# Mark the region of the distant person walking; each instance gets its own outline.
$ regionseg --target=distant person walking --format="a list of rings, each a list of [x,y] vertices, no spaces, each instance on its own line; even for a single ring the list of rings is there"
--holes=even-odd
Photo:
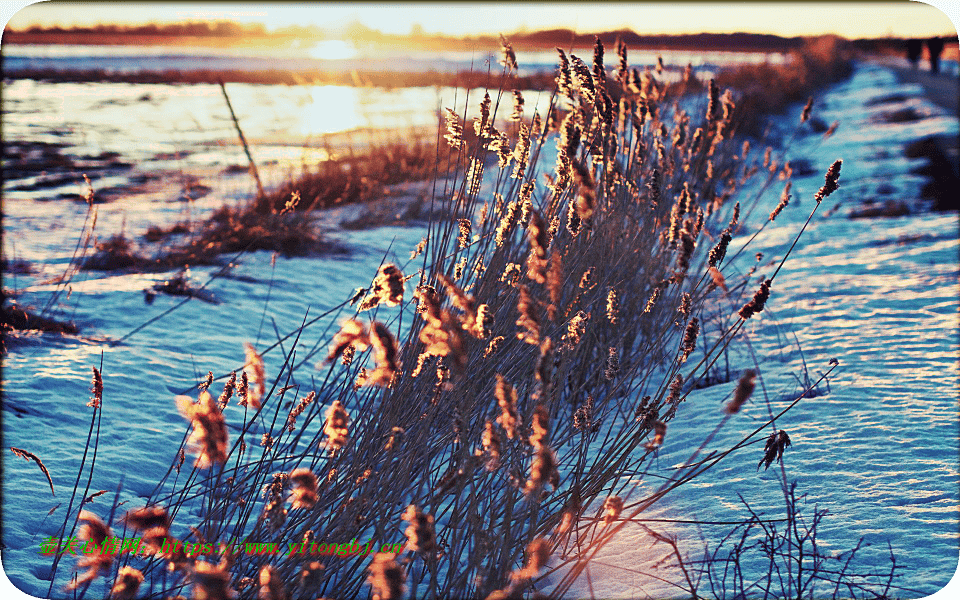
[[[930,69],[932,73],[937,74],[939,73],[939,60],[944,47],[944,39],[937,37],[927,39],[927,45],[929,52]]]
[[[922,54],[923,44],[923,40],[919,39],[908,39],[906,43],[907,51],[907,56],[914,70],[917,69]]]

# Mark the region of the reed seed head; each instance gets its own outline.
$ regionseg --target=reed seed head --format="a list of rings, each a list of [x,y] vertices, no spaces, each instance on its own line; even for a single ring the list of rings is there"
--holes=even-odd
[[[331,362],[337,357],[344,353],[348,347],[362,350],[367,348],[371,343],[364,324],[357,320],[351,319],[343,322],[340,330],[334,337],[326,361],[327,363]]]
[[[497,336],[490,341],[485,349],[484,354],[484,358],[488,358],[499,349],[504,340],[504,336]]]
[[[593,70],[594,82],[597,89],[602,89],[605,84],[606,76],[604,66],[604,55],[605,49],[598,35],[597,37],[596,35],[593,58]]]
[[[522,120],[525,102],[522,93],[517,90],[513,90],[513,111],[508,119],[518,122]]]
[[[743,374],[739,380],[732,399],[725,407],[726,414],[736,414],[750,397],[754,391],[757,374],[753,369],[748,369]]]
[[[766,302],[769,297],[770,287],[772,283],[772,279],[766,279],[761,284],[751,301],[743,306],[738,313],[741,318],[745,320],[751,318],[753,315],[762,311]]]
[[[537,210],[531,210],[530,220],[527,229],[530,248],[527,264],[527,277],[539,283],[545,283],[546,279],[545,269],[547,265],[546,255],[549,242],[547,225],[543,218]]]
[[[678,314],[682,317],[686,317],[690,315],[692,304],[692,298],[689,292],[682,293],[680,306],[678,308]]]
[[[765,470],[771,465],[774,460],[781,464],[783,453],[785,448],[791,445],[791,440],[785,431],[781,430],[770,434],[766,441],[764,451],[764,456],[758,464],[757,470],[761,464],[765,465]]]
[[[229,570],[220,565],[202,561],[197,561],[190,575],[193,585],[193,600],[227,600],[235,595],[229,585],[231,577]]]
[[[588,105],[593,105],[596,101],[597,93],[592,72],[581,59],[571,53],[570,58],[572,68],[572,72],[577,88],[581,95],[586,101]]]
[[[499,63],[506,68],[508,72],[516,72],[518,69],[517,59],[514,51],[504,36],[500,34],[502,57]]]
[[[368,582],[371,586],[371,593],[373,600],[401,600],[405,590],[405,574],[403,569],[394,559],[396,555],[389,553],[377,553],[368,567]]]
[[[295,487],[292,491],[292,508],[313,508],[317,501],[317,477],[311,470],[304,468],[294,470],[290,473],[289,478],[291,482]]]
[[[92,544],[95,549],[92,553],[85,553],[77,559],[77,569],[87,569],[81,576],[70,583],[66,588],[73,590],[92,581],[102,574],[108,574],[115,554],[101,551],[105,540],[113,537],[111,530],[98,516],[91,512],[82,509],[77,518],[85,523],[78,531],[77,538],[87,543],[82,548],[86,548]]]
[[[486,304],[481,304],[477,309],[476,318],[474,326],[469,332],[479,339],[486,339],[490,337],[492,333],[492,329],[495,319],[492,309]]]
[[[717,287],[721,288],[723,291],[727,292],[728,290],[724,277],[720,271],[715,267],[711,265],[708,269],[708,274],[711,276],[713,284]]]
[[[537,363],[535,373],[536,378],[539,385],[539,389],[536,393],[536,397],[546,396],[550,390],[552,379],[552,374],[554,359],[554,346],[550,337],[545,337],[540,345],[540,352]]]
[[[99,408],[102,402],[103,388],[103,383],[101,373],[96,367],[92,367],[93,374],[91,391],[93,395],[87,405],[88,407]]]
[[[801,123],[805,122],[809,119],[811,112],[813,104],[813,97],[811,96],[808,100],[802,111],[801,116]]]
[[[720,92],[715,80],[711,78],[708,85],[708,105],[706,113],[706,119],[709,121],[713,121],[718,117],[719,107]]]
[[[589,318],[589,314],[579,311],[568,321],[567,331],[562,339],[566,348],[572,349],[579,345],[582,338],[585,333],[586,328],[586,324]]]
[[[348,430],[349,417],[347,412],[339,400],[335,400],[326,413],[323,431],[327,438],[325,445],[330,451],[339,450],[345,446],[349,438],[349,428]]]
[[[662,292],[660,287],[655,287],[642,312],[646,314],[651,312],[656,304]]]
[[[788,204],[791,197],[790,192],[792,182],[788,181],[781,195],[780,200],[777,206],[770,214],[769,220],[772,221],[777,217]]]
[[[560,129],[560,135],[558,139],[558,150],[556,171],[557,177],[553,187],[556,192],[562,191],[570,180],[572,164],[575,159],[581,140],[581,130],[576,112],[570,112],[564,119]]]
[[[592,266],[587,268],[581,277],[578,287],[581,289],[589,291],[591,289],[596,285],[596,281],[594,279],[595,267]]]
[[[286,473],[274,473],[272,482],[264,487],[264,495],[267,499],[264,509],[263,518],[266,523],[269,530],[274,533],[281,529],[286,519],[288,510],[285,508],[284,497],[284,491],[289,481],[289,475]]]
[[[645,445],[645,449],[649,451],[655,450],[663,445],[667,426],[664,422],[657,420],[654,425],[654,438]]]
[[[502,375],[497,374],[497,380],[495,390],[495,396],[502,413],[497,417],[496,421],[505,431],[509,439],[514,439],[521,422],[516,405],[518,396],[516,390],[504,379]]]
[[[447,113],[446,118],[447,132],[444,136],[444,138],[452,148],[460,148],[463,144],[463,131],[460,116],[450,108],[446,108]]]
[[[622,87],[625,87],[627,82],[627,78],[629,71],[627,53],[627,46],[619,37],[616,41],[616,53],[618,57],[618,67],[616,71],[616,77],[618,82],[620,82]]]
[[[700,329],[699,321],[697,317],[692,317],[686,328],[682,342],[680,363],[686,362],[686,361],[695,348],[696,342]]]
[[[580,233],[582,226],[582,220],[577,209],[578,203],[570,201],[567,213],[567,217],[566,228],[570,235],[575,237]]]
[[[613,380],[619,372],[620,366],[618,351],[616,347],[610,347],[608,350],[608,354],[604,374],[605,379],[609,380]]]
[[[550,256],[547,274],[547,288],[550,299],[550,304],[548,307],[548,319],[552,321],[556,320],[558,308],[562,296],[564,280],[564,276],[560,253],[554,251]]]
[[[260,570],[258,575],[259,589],[259,600],[289,600],[290,596],[285,587],[282,580],[272,565],[264,565]]]
[[[414,551],[429,555],[437,550],[437,542],[434,525],[434,516],[420,511],[415,505],[410,504],[402,516],[402,519],[410,523],[404,532],[410,544],[410,548]]]
[[[732,236],[729,228],[723,230],[720,235],[720,238],[715,246],[710,250],[708,258],[708,263],[710,267],[715,267],[721,263],[725,257],[728,245],[732,239]]]
[[[402,272],[396,265],[390,263],[380,266],[369,295],[360,306],[361,311],[370,309],[382,302],[389,306],[396,306],[402,303],[405,291],[405,280]]]
[[[264,362],[262,358],[251,344],[244,343],[246,357],[244,371],[247,376],[248,385],[254,385],[252,392],[248,386],[248,392],[246,398],[246,402],[255,410],[259,408],[261,401],[266,394],[266,382],[264,366]]]
[[[691,258],[696,247],[695,236],[696,225],[692,219],[688,219],[684,221],[684,226],[680,233],[678,250],[676,263],[677,267],[674,277],[674,281],[681,282],[685,276],[689,268]]]
[[[502,446],[500,438],[496,431],[492,422],[488,419],[485,423],[484,431],[481,437],[481,443],[486,460],[486,470],[493,471],[499,467],[502,450]]]
[[[527,125],[521,123],[519,129],[518,139],[513,151],[512,156],[514,163],[514,170],[511,178],[522,180],[525,175],[526,168],[528,164],[531,141],[529,136],[530,132]],[[525,195],[522,187],[521,192],[521,196]],[[529,193],[526,193],[527,199],[529,201]]]
[[[818,204],[825,198],[838,189],[838,183],[842,161],[843,160],[837,159],[828,170],[825,176],[825,183],[815,195],[815,199]]]
[[[474,197],[478,195],[481,187],[484,169],[484,165],[482,159],[478,157],[471,160],[471,164],[467,173],[466,181],[467,191],[468,195]]]
[[[363,385],[372,385],[382,387],[389,387],[392,383],[400,368],[397,345],[393,336],[385,325],[377,321],[372,321],[370,329],[369,341],[374,353],[375,369],[367,373],[359,383]]]
[[[604,518],[604,526],[610,525],[618,519],[625,503],[621,497],[615,495],[607,498],[604,504],[605,515]]]
[[[840,120],[835,120],[828,128],[823,134],[822,139],[826,139],[830,137],[835,133],[838,128],[840,124]]]
[[[650,402],[651,400],[651,396],[645,395],[635,409],[635,415],[636,419],[641,425],[641,429],[646,429],[653,425],[657,420],[659,416],[659,412],[656,406]]]
[[[182,416],[191,422],[193,429],[186,443],[198,454],[195,464],[200,469],[208,468],[214,464],[223,464],[227,458],[228,433],[224,418],[216,402],[208,392],[200,392],[196,405],[188,396],[177,396],[176,401],[178,409]]]
[[[118,600],[133,600],[144,578],[142,572],[130,566],[124,566],[119,569],[114,585],[111,590],[112,597]]]
[[[462,249],[466,248],[470,243],[472,224],[470,220],[465,218],[458,219],[458,247]]]
[[[125,514],[124,519],[127,525],[135,530],[141,530],[143,531],[154,530],[154,533],[161,533],[162,536],[166,536],[171,523],[171,519],[165,508],[158,506],[151,506],[137,509],[132,509]]]
[[[486,92],[480,106],[480,116],[474,119],[474,129],[477,136],[482,137],[486,137],[490,136],[490,127],[492,123],[490,117],[491,98],[488,92]]]
[[[516,200],[507,205],[506,210],[499,223],[495,233],[495,243],[498,248],[502,246],[512,232],[513,227],[516,225],[518,214],[520,209],[520,205]]]
[[[540,342],[540,320],[536,314],[536,308],[533,300],[526,286],[522,284],[518,284],[519,294],[517,309],[519,316],[516,323],[523,330],[517,333],[518,339],[533,345],[539,346]]]
[[[594,425],[593,421],[594,403],[594,398],[588,394],[586,400],[578,407],[573,416],[573,422],[574,428],[585,433],[590,431]]]
[[[592,218],[596,204],[596,183],[590,169],[583,165],[576,160],[571,163],[573,169],[574,179],[578,186],[578,191],[576,203],[576,209],[578,217],[581,221],[586,222]]]
[[[543,489],[544,485],[549,484],[556,490],[559,482],[559,473],[557,469],[557,460],[554,452],[547,444],[536,446],[536,454],[530,468],[530,475],[525,485],[524,490],[525,494],[529,496],[533,495],[536,498]]]
[[[237,379],[236,372],[231,372],[229,379],[225,384],[222,392],[218,399],[217,404],[218,408],[221,412],[225,409],[233,395],[236,388],[236,383]]]
[[[664,404],[669,406],[669,411],[675,411],[677,406],[680,402],[683,383],[683,376],[678,372],[675,377],[668,386],[668,394]]]
[[[303,412],[313,401],[317,396],[317,392],[312,391],[302,398],[293,408],[287,416],[287,422],[286,426],[287,430],[292,433],[297,422],[297,419]]]
[[[498,157],[498,168],[505,169],[509,164],[513,157],[513,154],[510,147],[509,139],[506,133],[498,132],[489,145],[489,149],[496,152]]]
[[[269,432],[265,432],[261,435],[260,442],[260,446],[267,450],[271,450],[276,440]]]
[[[550,422],[548,408],[543,404],[537,404],[534,410],[531,427],[532,430],[529,439],[529,443],[536,448],[545,445],[549,434]]]
[[[546,566],[551,554],[550,542],[543,538],[537,538],[527,546],[526,553],[526,563],[525,568],[512,572],[510,577],[516,581],[522,581],[531,579],[537,576],[542,569]]]

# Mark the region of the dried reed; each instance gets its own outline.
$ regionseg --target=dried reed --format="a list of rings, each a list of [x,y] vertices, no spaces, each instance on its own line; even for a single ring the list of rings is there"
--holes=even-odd
[[[296,554],[249,553],[239,561],[225,551],[219,564],[155,550],[137,567],[154,594],[174,594],[189,582],[196,598],[265,597],[361,596],[400,599],[408,588],[418,597],[516,597],[543,583],[544,569],[551,573],[552,597],[563,597],[599,550],[650,505],[702,472],[695,466],[679,468],[655,493],[643,492],[644,478],[690,388],[704,379],[749,318],[764,310],[775,274],[764,280],[731,325],[726,303],[742,303],[747,280],[728,267],[727,247],[742,229],[739,198],[756,177],[774,181],[781,170],[750,168],[749,150],[736,137],[736,98],[712,80],[697,106],[681,110],[676,89],[652,71],[628,70],[626,45],[618,44],[616,78],[608,78],[600,39],[595,45],[592,67],[561,50],[556,90],[541,118],[525,119],[521,95],[509,87],[518,67],[512,48],[504,39],[504,77],[498,95],[514,99],[514,112],[501,132],[493,99],[486,92],[470,132],[457,112],[447,108],[444,136],[454,165],[452,180],[435,182],[450,215],[430,221],[427,239],[410,254],[422,264],[411,299],[400,266],[384,262],[370,285],[336,308],[340,331],[315,343],[311,355],[328,348],[322,380],[298,402],[282,402],[283,391],[307,384],[294,353],[303,351],[298,328],[292,348],[279,345],[285,362],[268,387],[262,354],[248,345],[245,367],[227,382],[218,402],[203,388],[196,403],[181,395],[176,404],[192,429],[182,444],[198,455],[192,471],[163,479],[146,508],[127,514],[126,523],[157,543],[160,532],[185,539],[291,540],[297,543],[338,540],[380,540],[402,531],[413,554],[375,553],[371,559],[319,563]],[[728,419],[751,395],[754,379],[746,372],[726,409]],[[762,464],[781,459],[789,438],[782,431],[769,439]],[[252,409],[240,423],[226,405],[234,393]],[[829,171],[817,202],[837,189],[839,160]],[[129,594],[136,576],[127,570],[116,595]],[[548,170],[540,152],[555,145],[558,159]],[[86,580],[95,578],[107,563],[91,563]],[[248,435],[262,436],[262,447],[246,447]],[[241,433],[231,447],[227,421]],[[761,197],[759,193],[743,206],[747,216]],[[372,311],[368,323],[357,319],[358,311]],[[720,341],[702,339],[719,328]],[[632,493],[645,497],[627,505]]]

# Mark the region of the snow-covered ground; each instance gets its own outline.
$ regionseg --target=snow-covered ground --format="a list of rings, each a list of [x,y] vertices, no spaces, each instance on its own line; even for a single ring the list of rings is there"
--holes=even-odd
[[[853,221],[846,214],[865,197],[888,197],[914,204],[924,179],[910,172],[923,162],[904,158],[905,145],[928,134],[958,134],[957,120],[924,100],[921,88],[900,85],[889,68],[862,64],[851,79],[827,90],[818,100],[815,114],[826,123],[841,122],[833,137],[807,134],[790,145],[787,158],[810,160],[809,175],[794,175],[793,202],[750,248],[765,253],[760,270],[773,271],[809,212],[828,165],[842,157],[841,189],[826,201],[777,278],[763,318],[751,320],[735,369],[758,366],[764,383],[749,405],[721,431],[708,448],[727,448],[767,417],[766,395],[775,410],[794,398],[805,365],[815,379],[833,357],[840,361],[826,394],[802,402],[776,423],[793,439],[784,457],[787,474],[812,505],[830,510],[819,531],[821,548],[841,553],[866,539],[858,564],[881,570],[888,565],[887,541],[897,557],[904,598],[934,594],[952,578],[958,562],[958,451],[958,226],[955,212]],[[103,365],[104,393],[100,446],[91,490],[109,490],[91,506],[104,508],[123,478],[122,499],[136,505],[172,461],[185,426],[171,399],[209,372],[222,373],[243,365],[243,341],[267,343],[299,326],[307,310],[316,315],[342,302],[357,287],[367,285],[384,255],[402,262],[426,232],[416,226],[337,233],[353,252],[348,256],[272,261],[267,252],[244,256],[229,278],[216,279],[211,288],[221,305],[193,301],[114,347],[96,340],[118,339],[180,300],[162,295],[145,305],[142,290],[165,275],[83,275],[62,300],[64,313],[82,327],[84,336],[61,339],[34,335],[11,341],[3,366],[3,443],[40,455],[54,480],[55,498],[34,464],[5,454],[3,476],[3,570],[17,586],[38,597],[47,595],[50,560],[38,560],[39,543],[56,532],[75,480],[88,429],[91,367]],[[22,80],[4,87],[4,140],[61,142],[76,158],[118,149],[134,168],[105,173],[127,187],[132,174],[149,170],[195,176],[211,190],[190,204],[170,201],[183,182],[163,179],[98,207],[97,232],[103,237],[121,230],[139,236],[150,224],[175,222],[189,209],[196,215],[251,191],[246,177],[220,175],[222,167],[243,163],[217,88],[190,97],[203,87],[58,84],[43,86]],[[25,259],[41,268],[37,275],[4,275],[4,286],[18,290],[21,302],[42,304],[54,286],[41,280],[61,272],[69,260],[86,207],[34,189],[18,191],[4,181],[4,243],[6,257]],[[761,449],[752,445],[661,502],[658,517],[737,522],[746,516],[737,494],[770,517],[782,512],[783,496],[774,470],[756,471]],[[281,141],[288,125],[259,121],[259,114],[289,115],[313,101],[296,88],[273,96],[267,112],[255,103],[272,95],[237,85],[234,101],[257,151],[270,147],[287,148],[284,159],[298,163],[303,144],[320,126],[306,125]],[[598,597],[641,598],[670,592],[620,567],[642,563],[650,546],[639,529],[626,529],[591,568],[592,590]],[[688,458],[690,439],[701,439],[722,417],[719,408],[734,382],[692,393],[673,422],[656,464],[664,475]],[[367,98],[366,115],[377,115],[385,103],[405,107],[426,125],[434,121],[436,90],[400,91],[396,100]],[[693,558],[702,548],[701,531],[693,526],[663,525]],[[300,344],[324,348],[331,335],[323,320],[306,331]],[[920,119],[886,123],[881,114],[909,107]],[[171,119],[170,107],[180,102],[192,121]],[[202,284],[214,270],[195,267],[189,275]],[[278,181],[291,162],[278,161],[272,172]],[[279,356],[266,355],[267,369],[277,371]],[[784,119],[784,129],[796,122],[800,107]],[[755,215],[761,223],[777,198]],[[723,530],[704,526],[703,538]],[[586,580],[576,593],[589,596]]]

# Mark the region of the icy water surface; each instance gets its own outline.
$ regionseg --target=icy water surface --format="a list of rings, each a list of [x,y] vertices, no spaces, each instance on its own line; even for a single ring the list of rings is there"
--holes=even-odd
[[[218,48],[210,47],[176,48],[165,46],[28,45],[8,45],[5,58],[7,69],[13,71],[36,69],[71,70],[96,70],[121,73],[203,70],[221,71],[228,70],[258,71],[279,69],[290,72],[349,72],[353,70],[423,72],[429,71],[455,72],[484,70],[492,64],[495,70],[500,56],[486,48],[473,50],[426,50],[373,47],[356,47],[351,43],[338,40],[326,40],[305,48],[279,49],[264,47],[241,48],[233,47]],[[631,52],[633,64],[656,64],[661,57],[665,65],[683,67],[690,63],[695,68],[713,71],[720,67],[742,64],[770,63],[784,64],[790,61],[788,55],[779,52],[685,51],[644,52]],[[552,49],[546,51],[518,51],[519,74],[523,76],[539,72],[552,72],[556,66],[557,53]],[[572,48],[572,53],[584,58],[592,57],[593,48]]]
[[[829,511],[819,531],[821,547],[833,553],[851,549],[864,537],[859,564],[863,572],[888,568],[888,541],[896,554],[902,596],[916,598],[937,592],[953,575],[958,561],[958,234],[956,214],[923,214],[888,219],[850,220],[845,216],[860,199],[882,193],[913,204],[924,178],[909,172],[923,163],[902,157],[907,143],[930,134],[957,134],[957,121],[923,100],[920,89],[900,87],[890,70],[862,64],[852,79],[831,89],[818,101],[817,115],[827,123],[840,120],[838,132],[827,140],[810,133],[793,142],[788,156],[810,160],[809,174],[794,176],[794,201],[758,239],[741,265],[748,269],[757,250],[765,253],[758,273],[771,274],[806,218],[828,165],[842,157],[841,188],[823,204],[775,282],[763,319],[751,319],[735,370],[758,365],[764,380],[750,404],[719,433],[707,450],[729,447],[767,416],[766,396],[775,412],[794,399],[805,367],[815,379],[833,357],[841,362],[822,395],[804,401],[776,422],[794,441],[783,457],[788,478],[797,480],[807,511],[816,505]],[[180,300],[162,295],[145,305],[142,289],[169,275],[85,275],[61,298],[63,313],[83,328],[84,337],[56,339],[32,335],[12,341],[4,363],[3,443],[39,454],[50,471],[57,494],[54,498],[34,463],[5,457],[3,481],[3,568],[13,582],[36,597],[48,594],[49,560],[37,560],[40,541],[56,532],[68,499],[88,432],[90,367],[102,365],[105,386],[100,446],[91,489],[113,492],[122,478],[121,499],[136,507],[174,458],[185,424],[171,400],[209,372],[222,373],[243,365],[242,341],[264,347],[299,326],[305,315],[318,316],[345,301],[354,288],[367,285],[384,257],[402,264],[424,234],[421,228],[389,228],[336,234],[352,251],[347,256],[272,261],[266,252],[244,256],[228,276],[209,286],[220,305],[193,301],[114,347],[96,339],[119,339]],[[134,167],[104,167],[98,186],[116,176],[117,185],[130,187],[131,173],[181,172],[210,188],[196,200],[173,202],[183,181],[161,179],[99,207],[98,232],[140,235],[150,224],[175,222],[190,210],[194,216],[251,191],[247,175],[221,175],[222,168],[243,162],[217,88],[91,84],[60,88],[20,80],[6,87],[4,101],[5,138],[22,143],[49,142],[74,161],[115,151]],[[19,289],[23,302],[43,304],[55,286],[42,280],[63,270],[69,259],[87,207],[55,196],[83,191],[78,182],[15,191],[23,182],[4,182],[4,255],[37,263],[38,275],[5,275],[4,286]],[[735,522],[746,516],[737,494],[768,516],[780,516],[783,499],[774,468],[757,471],[761,448],[748,446],[661,504],[657,516]],[[313,124],[311,93],[343,94],[346,105],[356,106],[355,91],[297,89],[271,94],[236,84],[234,101],[258,151],[284,147],[289,161],[322,126]],[[654,551],[638,529],[627,529],[591,569],[592,591],[601,597],[639,598],[673,592],[619,567],[648,560]],[[655,472],[667,476],[689,456],[679,451],[712,430],[734,382],[692,393],[672,423]],[[420,90],[372,100],[368,113],[343,113],[344,120],[372,121],[392,102],[400,116],[408,105],[428,105],[422,124],[433,123],[437,91]],[[298,355],[306,364],[294,377],[309,385],[310,365],[323,359],[334,319],[328,316],[305,330]],[[906,123],[881,123],[876,116],[899,106],[911,105],[922,118]],[[696,527],[668,526],[693,557],[702,543]],[[169,107],[185,104],[197,122],[163,122]],[[265,354],[268,372],[278,372],[280,349]],[[761,221],[777,200],[774,192],[754,216]],[[199,285],[214,269],[194,268],[189,275]],[[872,102],[895,91],[904,98],[879,105]],[[703,527],[703,537],[709,541],[725,528]],[[103,511],[110,501],[97,499],[90,508]],[[265,115],[289,115],[294,125]],[[276,162],[277,179],[289,163]],[[586,583],[575,592],[589,596]],[[794,123],[798,109],[783,122]]]

